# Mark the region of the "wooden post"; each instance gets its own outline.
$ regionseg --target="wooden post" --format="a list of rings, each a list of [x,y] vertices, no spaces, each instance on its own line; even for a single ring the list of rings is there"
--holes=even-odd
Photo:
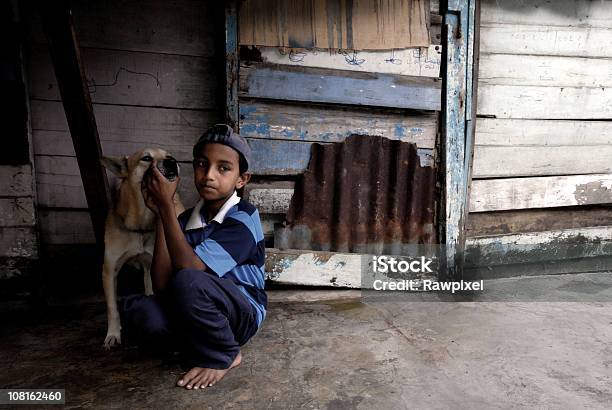
[[[441,155],[441,188],[440,237],[446,251],[446,272],[448,280],[458,280],[462,277],[465,243],[465,229],[469,183],[471,173],[475,114],[476,110],[473,86],[474,73],[478,66],[474,64],[475,50],[479,46],[475,43],[475,13],[477,0],[448,0],[441,3],[441,13],[443,17],[442,36],[443,51],[441,72],[443,77],[442,88],[442,130],[440,151]]]
[[[469,20],[474,22],[470,24],[470,30],[469,34],[472,39],[468,45],[467,73],[466,124],[466,137],[464,167],[464,200],[462,232],[465,232],[469,210],[471,187],[473,168],[473,157],[474,153],[477,106],[480,40],[480,0],[472,0],[469,6]],[[462,250],[466,248],[465,241],[465,235],[462,235]]]
[[[101,148],[95,118],[80,56],[80,51],[74,28],[72,15],[67,3],[63,1],[40,1],[39,5],[44,28],[48,40],[54,68],[77,159],[97,242],[101,246],[104,242],[104,228],[106,215],[110,202],[109,187],[105,172],[100,162],[101,154]]]
[[[225,91],[226,95],[225,104],[225,119],[226,123],[232,126],[236,132],[239,132],[239,114],[238,91],[239,61],[238,30],[238,6],[236,0],[229,0],[225,2],[225,72],[226,84]]]

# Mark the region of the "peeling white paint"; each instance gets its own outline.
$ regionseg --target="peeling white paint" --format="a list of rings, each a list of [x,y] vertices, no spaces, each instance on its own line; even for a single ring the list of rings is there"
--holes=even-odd
[[[440,74],[441,52],[443,48],[439,45],[432,45],[427,48],[413,48],[384,51],[357,51],[361,64],[354,64],[353,60],[348,59],[344,52],[331,50],[320,51],[314,50],[300,50],[300,59],[292,59],[290,51],[272,47],[259,47],[263,60],[270,63],[300,66],[338,69],[356,71],[405,75],[437,78]]]
[[[320,257],[321,253],[304,251],[304,253],[296,256],[288,255],[287,259],[282,259],[282,272],[272,275],[275,283],[317,286],[330,286],[354,288],[361,288],[361,255],[357,254],[333,254],[327,259]]]

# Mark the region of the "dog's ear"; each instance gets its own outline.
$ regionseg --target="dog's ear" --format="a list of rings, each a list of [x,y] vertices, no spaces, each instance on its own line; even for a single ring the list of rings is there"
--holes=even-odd
[[[108,157],[104,156],[100,160],[103,166],[107,168],[117,176],[121,178],[127,178],[128,174],[128,166],[127,161],[128,157],[119,158],[113,157]]]

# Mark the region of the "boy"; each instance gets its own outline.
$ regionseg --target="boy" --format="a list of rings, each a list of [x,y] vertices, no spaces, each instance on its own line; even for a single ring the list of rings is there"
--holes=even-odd
[[[247,172],[250,161],[250,149],[245,140],[226,125],[220,124],[205,131],[193,148],[193,162],[195,186],[201,198],[198,204],[176,218],[172,198],[177,189],[178,179],[172,182],[166,179],[153,162],[149,174],[143,181],[143,194],[148,207],[157,214],[156,239],[151,270],[154,296],[127,297],[121,304],[122,322],[142,340],[146,339],[159,347],[178,342],[188,364],[194,367],[178,380],[177,385],[189,389],[197,389],[215,385],[231,368],[238,366],[241,361],[240,348],[256,333],[266,314],[267,299],[264,289],[264,242],[258,211],[254,206],[238,197],[236,191],[248,184],[251,174]]]

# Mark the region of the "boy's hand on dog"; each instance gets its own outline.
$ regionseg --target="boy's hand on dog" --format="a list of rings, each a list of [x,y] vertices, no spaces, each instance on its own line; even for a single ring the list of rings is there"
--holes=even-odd
[[[142,193],[145,203],[145,204],[155,215],[159,216],[159,210],[154,202],[152,197],[149,193],[144,180],[143,181],[141,188]]]
[[[143,180],[143,196],[148,207],[157,214],[159,214],[159,210],[164,207],[174,207],[173,198],[176,192],[180,178],[178,176],[174,181],[170,181],[164,177],[157,167],[157,162],[153,161]]]

